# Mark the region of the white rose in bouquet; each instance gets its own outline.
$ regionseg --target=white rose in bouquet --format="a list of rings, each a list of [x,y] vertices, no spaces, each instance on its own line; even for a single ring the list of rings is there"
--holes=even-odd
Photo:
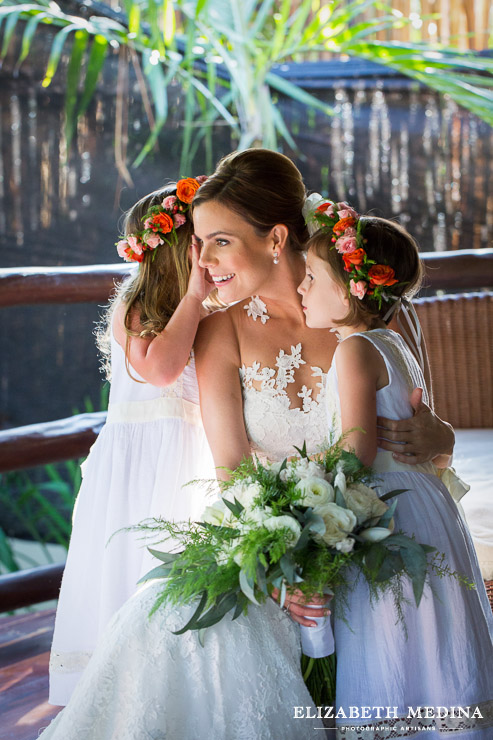
[[[335,547],[337,543],[341,542],[346,539],[348,533],[352,531],[357,524],[357,520],[355,514],[351,510],[343,508],[334,503],[327,503],[313,508],[313,511],[323,519],[326,529],[325,533],[320,537],[324,542],[331,547]]]
[[[283,515],[281,516],[276,516],[270,517],[264,520],[263,525],[264,526],[271,531],[285,528],[291,531],[287,536],[286,540],[286,544],[291,547],[296,545],[301,534],[301,526],[294,518],[288,515]]]
[[[334,489],[327,481],[322,478],[316,477],[311,477],[300,480],[295,487],[295,490],[300,492],[300,501],[304,506],[313,507],[334,501],[335,497]]]
[[[343,495],[347,506],[353,511],[357,518],[358,524],[361,524],[369,519],[380,517],[388,510],[387,504],[379,499],[377,493],[372,489],[360,483],[353,483],[346,490]]]

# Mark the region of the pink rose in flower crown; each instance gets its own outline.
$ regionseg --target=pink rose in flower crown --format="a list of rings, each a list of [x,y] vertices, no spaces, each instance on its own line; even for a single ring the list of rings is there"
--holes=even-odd
[[[349,283],[350,289],[350,293],[354,296],[361,300],[365,295],[367,291],[367,284],[364,280],[354,281],[352,278]]]
[[[117,244],[117,251],[119,256],[126,261],[130,261],[128,254],[129,248],[128,242],[125,240],[120,240]]]
[[[120,240],[117,244],[117,251],[119,255],[123,259],[128,262],[134,261],[138,262],[142,262],[144,257],[143,252],[137,253],[133,251],[129,245],[127,240]]]
[[[162,202],[162,207],[166,210],[172,210],[176,203],[177,203],[177,199],[175,195],[170,195],[165,198]]]
[[[209,176],[204,175],[200,175],[196,177],[195,178],[200,185],[207,181],[208,177]]]
[[[127,239],[128,244],[134,253],[138,255],[142,254],[144,246],[136,236],[128,236]]]
[[[184,214],[180,213],[176,213],[173,217],[175,228],[177,228],[181,226],[186,223],[186,218]]]
[[[158,234],[152,233],[151,234],[147,234],[144,238],[146,244],[150,249],[154,249],[158,246],[162,244],[163,244],[163,240],[160,238]]]
[[[152,218],[147,218],[144,223],[144,227],[145,229],[149,229],[152,228]]]
[[[353,227],[349,226],[344,232],[344,236],[351,237],[356,237],[357,235],[357,230]]]
[[[338,252],[342,254],[347,253],[351,253],[357,249],[357,241],[356,237],[352,236],[348,236],[344,235],[335,241],[335,246]]]
[[[346,203],[339,203],[337,206],[337,213],[340,219],[347,218],[351,218],[358,219],[358,213],[351,207]]]

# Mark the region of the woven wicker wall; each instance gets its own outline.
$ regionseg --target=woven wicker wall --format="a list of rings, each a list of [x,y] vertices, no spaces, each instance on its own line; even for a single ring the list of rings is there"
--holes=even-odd
[[[458,428],[480,428],[493,427],[493,293],[473,293],[420,299],[414,302],[426,339],[433,381],[435,408],[439,416]]]

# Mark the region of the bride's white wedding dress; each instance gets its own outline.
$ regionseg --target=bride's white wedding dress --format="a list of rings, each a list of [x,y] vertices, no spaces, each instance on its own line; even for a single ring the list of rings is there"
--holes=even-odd
[[[156,596],[164,587],[161,581],[151,581],[134,595],[115,615],[106,630],[69,703],[42,735],[43,740],[300,740],[324,737],[321,720],[295,718],[295,707],[314,707],[300,673],[300,643],[298,626],[271,600],[259,607],[251,605],[248,612],[233,622],[227,617],[205,632],[205,647],[200,646],[195,631],[178,636],[171,633],[186,624],[195,607],[162,607],[152,617],[148,616]],[[252,447],[256,454],[275,460],[294,453],[293,445],[301,446],[305,440],[309,451],[317,450],[327,432],[322,370],[312,367],[315,391],[303,387],[299,393],[301,407],[293,408],[286,390],[303,361],[301,344],[289,352],[280,351],[274,368],[261,368],[259,362],[240,369],[244,400],[245,421]]]

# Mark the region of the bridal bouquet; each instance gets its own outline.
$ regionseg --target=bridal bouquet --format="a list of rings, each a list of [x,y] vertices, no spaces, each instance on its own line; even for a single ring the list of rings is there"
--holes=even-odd
[[[151,613],[166,601],[177,604],[197,603],[192,617],[176,634],[196,629],[202,645],[205,630],[228,615],[234,620],[247,610],[249,604],[261,604],[277,587],[282,607],[289,589],[298,589],[307,597],[336,595],[335,608],[344,619],[344,593],[355,585],[357,575],[366,578],[373,598],[388,590],[393,593],[398,615],[401,607],[403,578],[411,579],[415,602],[419,605],[429,567],[441,575],[452,575],[435,548],[393,531],[396,501],[389,507],[385,501],[405,491],[396,489],[379,498],[371,474],[352,453],[343,450],[339,442],[317,455],[308,456],[304,447],[296,458],[272,464],[246,459],[221,486],[221,497],[205,509],[201,522],[175,523],[157,519],[146,523],[144,529],[160,532],[178,542],[179,552],[150,551],[161,563],[142,579],[165,578],[165,583]],[[302,627],[302,651],[313,660],[304,662],[308,673],[314,668],[313,659],[324,658],[333,652],[330,621],[324,617],[319,628]],[[320,687],[320,679],[332,682],[333,666],[324,663],[314,683]]]

